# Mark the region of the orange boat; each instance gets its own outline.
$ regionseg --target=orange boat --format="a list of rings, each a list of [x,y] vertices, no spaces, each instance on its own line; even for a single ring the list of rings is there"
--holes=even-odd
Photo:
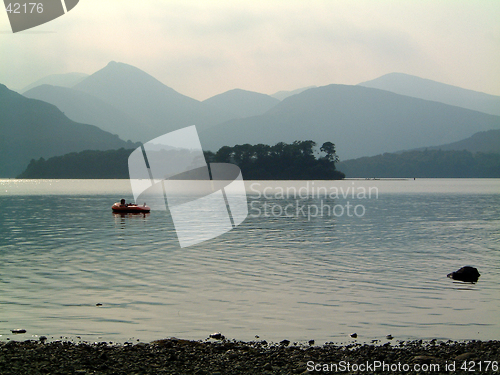
[[[113,212],[120,213],[149,213],[150,211],[150,207],[145,204],[141,206],[140,206],[136,204],[121,204],[120,202],[116,202],[112,207]]]

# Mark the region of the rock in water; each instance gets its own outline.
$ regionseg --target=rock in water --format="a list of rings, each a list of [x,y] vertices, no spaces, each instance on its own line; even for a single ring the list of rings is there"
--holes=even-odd
[[[446,276],[452,279],[465,282],[475,283],[477,282],[480,275],[477,269],[473,267],[469,266],[465,266],[456,271],[451,273]]]

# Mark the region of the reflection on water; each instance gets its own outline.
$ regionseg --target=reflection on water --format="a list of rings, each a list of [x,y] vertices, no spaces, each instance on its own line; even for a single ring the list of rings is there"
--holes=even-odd
[[[60,191],[56,194],[37,195],[15,194],[0,196],[0,333],[0,339],[13,338],[10,329],[23,328],[29,331],[20,340],[34,335],[82,337],[87,340],[127,341],[132,337],[147,341],[170,336],[199,339],[219,330],[227,337],[250,340],[256,335],[271,342],[284,339],[347,342],[349,333],[358,332],[358,340],[366,341],[392,334],[396,339],[427,338],[476,339],[497,339],[500,334],[498,315],[500,308],[500,194],[447,191],[394,193],[400,181],[385,182],[377,199],[310,197],[263,197],[249,195],[249,217],[237,228],[215,239],[187,248],[180,249],[168,211],[148,214],[112,214],[111,205],[122,196],[130,200],[125,183],[111,195],[109,182],[105,181],[99,194],[99,180],[78,183],[78,189],[84,190],[86,183],[91,193]],[[353,205],[362,204],[366,210],[363,216],[284,214],[277,209],[258,215],[250,207],[302,205],[305,214],[310,207],[345,205],[348,201]],[[456,283],[445,276],[465,265],[476,266],[482,274],[477,284]],[[12,184],[3,183],[2,188],[12,189]]]

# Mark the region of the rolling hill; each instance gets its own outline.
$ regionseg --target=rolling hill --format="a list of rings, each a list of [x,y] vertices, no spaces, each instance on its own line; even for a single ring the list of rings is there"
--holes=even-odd
[[[9,89],[4,85],[0,85],[0,146],[0,177],[14,177],[23,171],[32,159],[45,158],[88,149],[99,150],[117,149],[122,147],[133,148],[135,144],[123,141],[117,136],[104,131],[93,125],[80,124],[70,120],[56,107],[42,101],[27,98]]]

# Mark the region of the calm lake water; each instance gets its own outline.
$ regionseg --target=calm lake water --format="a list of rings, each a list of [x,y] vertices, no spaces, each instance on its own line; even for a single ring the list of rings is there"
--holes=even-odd
[[[186,248],[180,248],[169,212],[152,211],[149,215],[122,216],[111,213],[111,205],[122,197],[133,200],[128,180],[0,180],[0,340],[24,340],[41,335],[89,341],[149,341],[173,336],[189,339],[204,339],[212,332],[221,332],[228,338],[250,341],[257,335],[268,341],[281,341],[351,342],[349,333],[357,332],[359,341],[382,340],[390,333],[396,340],[419,339],[499,339],[500,333],[500,179],[424,179],[420,180],[355,180],[332,182],[246,182],[250,215],[240,226],[217,238]],[[445,275],[465,265],[477,266],[481,276],[477,285],[454,282]],[[26,335],[12,335],[11,329],[27,329]]]

